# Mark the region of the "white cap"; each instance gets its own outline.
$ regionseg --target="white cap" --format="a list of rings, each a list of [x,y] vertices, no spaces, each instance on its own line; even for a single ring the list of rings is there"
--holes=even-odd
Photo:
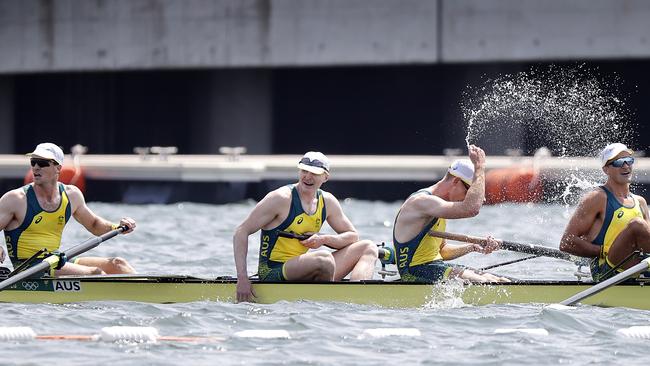
[[[469,185],[471,185],[473,180],[474,172],[474,167],[470,160],[464,159],[460,159],[453,162],[448,169],[448,173],[454,176],[460,178],[464,182]]]
[[[634,151],[630,149],[625,145],[621,143],[613,143],[606,146],[599,154],[599,159],[602,168],[607,164],[607,162],[616,157],[620,153],[625,151],[631,154],[634,154]]]
[[[298,168],[304,170],[308,171],[314,174],[320,175],[326,172],[329,173],[330,166],[329,160],[325,155],[320,152],[309,151],[302,157],[298,164]]]
[[[46,159],[53,160],[60,165],[62,165],[64,160],[64,154],[60,147],[52,143],[42,143],[37,145],[36,149],[33,152],[26,154],[27,156]]]

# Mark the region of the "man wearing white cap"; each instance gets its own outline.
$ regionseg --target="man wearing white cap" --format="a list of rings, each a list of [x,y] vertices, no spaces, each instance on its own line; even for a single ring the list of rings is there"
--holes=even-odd
[[[622,143],[613,143],[606,146],[599,154],[600,165],[607,178],[606,183],[598,188],[586,194],[578,205],[565,230],[560,243],[560,249],[571,254],[592,258],[591,265],[592,278],[596,281],[602,281],[638,263],[641,257],[632,255],[635,251],[650,253],[650,229],[647,203],[644,198],[630,193],[630,184],[632,179],[634,162],[633,151]]]
[[[100,235],[117,228],[118,224],[112,223],[98,216],[89,209],[81,192],[76,186],[68,185],[58,182],[59,175],[64,161],[63,151],[57,145],[50,143],[40,143],[33,152],[28,154],[34,179],[32,183],[5,193],[0,199],[0,229],[4,230],[8,255],[15,268],[36,254],[37,258],[30,265],[39,263],[45,255],[40,249],[45,249],[49,253],[59,250],[64,227],[72,216],[89,231],[96,235]],[[53,276],[66,275],[82,275],[116,273],[136,273],[127,261],[121,258],[82,257],[70,262],[60,261],[59,267],[48,274]],[[118,225],[128,226],[127,234],[135,228],[135,221],[130,218],[123,218]],[[5,253],[0,249],[0,259],[4,259]]]
[[[319,189],[329,178],[330,165],[327,157],[319,152],[309,151],[298,162],[299,178],[297,183],[281,187],[269,193],[260,201],[249,215],[237,228],[233,238],[234,254],[237,273],[237,301],[253,301],[255,296],[248,276],[246,260],[247,256],[249,235],[261,230],[261,239],[259,257],[258,274],[260,281],[327,281],[342,280],[349,272],[351,281],[372,279],[378,254],[377,246],[368,240],[360,240],[357,231],[344,213],[337,198],[330,193]],[[318,232],[326,221],[337,234],[323,234]],[[287,237],[285,233],[308,236],[306,239]],[[319,248],[324,245],[336,250],[332,252],[326,250],[308,251]]]
[[[393,237],[397,258],[397,265],[402,281],[409,282],[435,282],[456,277],[476,282],[501,282],[509,280],[487,273],[479,273],[470,269],[444,262],[472,252],[488,254],[499,248],[499,243],[488,236],[488,243],[484,246],[476,244],[449,244],[443,239],[427,235],[431,230],[445,231],[447,219],[469,218],[477,215],[485,199],[485,176],[484,172],[485,154],[480,147],[469,145],[469,160],[457,160],[453,162],[444,178],[435,184],[417,191],[407,198],[398,212],[393,229]]]

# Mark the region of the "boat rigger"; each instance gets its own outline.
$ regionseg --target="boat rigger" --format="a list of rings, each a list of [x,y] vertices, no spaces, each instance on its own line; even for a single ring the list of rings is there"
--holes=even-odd
[[[268,304],[283,301],[299,301],[340,302],[398,308],[444,304],[451,300],[459,300],[468,305],[510,304],[517,303],[538,303],[543,304],[558,303],[575,294],[590,288],[595,284],[590,281],[517,281],[510,283],[488,284],[463,284],[455,281],[437,284],[423,284],[394,281],[373,280],[360,282],[337,282],[311,283],[301,282],[265,283],[253,282],[258,303]],[[157,303],[170,303],[204,301],[235,302],[236,279],[229,277],[209,279],[186,276],[175,276],[109,275],[56,278],[24,279],[0,292],[0,302],[39,303],[66,303],[92,301],[131,301]],[[650,283],[647,287],[648,280],[642,278],[612,286],[584,300],[584,304],[608,307],[625,307],[650,310]]]

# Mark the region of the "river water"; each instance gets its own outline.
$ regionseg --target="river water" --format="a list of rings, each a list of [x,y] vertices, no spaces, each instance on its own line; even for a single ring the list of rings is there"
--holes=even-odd
[[[0,365],[37,365],[55,362],[67,365],[85,365],[91,363],[118,365],[312,364],[316,365],[439,364],[457,365],[546,364],[641,364],[645,359],[648,341],[624,338],[615,334],[618,328],[650,324],[650,312],[623,308],[604,308],[581,306],[571,311],[552,310],[539,304],[471,306],[456,302],[430,305],[421,309],[391,309],[339,303],[318,303],[308,301],[266,305],[201,302],[165,305],[123,302],[98,302],[62,305],[40,304],[2,304],[2,326],[31,326],[37,334],[94,334],[109,326],[153,326],[164,336],[220,336],[223,341],[208,343],[187,343],[169,342],[147,343],[56,341],[3,342],[0,346]],[[94,255],[126,257],[140,273],[163,274],[185,274],[201,276],[235,275],[231,236],[234,228],[252,209],[254,201],[223,205],[184,203],[165,205],[133,205],[89,203],[94,212],[113,220],[128,214],[137,220],[138,228],[134,233],[107,241],[93,251]],[[491,235],[503,239],[556,246],[573,207],[542,204],[485,206],[476,218],[449,221],[447,231],[480,236]],[[392,222],[400,203],[372,202],[347,199],[341,204],[362,236],[378,242],[390,240]],[[555,259],[539,258],[495,269],[495,273],[520,278],[543,279],[573,279],[575,265]],[[491,255],[469,254],[455,262],[479,267],[521,257],[518,253],[499,251]],[[253,329],[285,329],[290,335],[289,339],[236,338],[235,332]],[[365,331],[374,328],[418,328],[420,336],[373,337]],[[87,239],[90,235],[74,221],[64,232],[64,243],[71,245]],[[519,333],[499,334],[494,331],[503,328],[544,328],[549,335]],[[250,238],[249,273],[256,270],[258,239],[258,233]]]

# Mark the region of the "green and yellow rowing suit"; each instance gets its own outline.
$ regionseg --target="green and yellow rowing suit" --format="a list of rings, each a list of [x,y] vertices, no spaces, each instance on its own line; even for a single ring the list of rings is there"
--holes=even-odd
[[[295,185],[290,185],[292,192],[290,210],[286,219],[278,226],[270,230],[261,230],[261,241],[259,257],[258,273],[260,281],[283,281],[287,279],[284,270],[284,263],[291,259],[307,252],[308,248],[303,245],[296,239],[287,238],[278,236],[278,231],[285,231],[297,234],[315,233],[319,232],[326,217],[326,210],[322,190],[317,190],[317,209],[313,215],[308,215],[303,209],[297,189]]]
[[[601,281],[616,274],[624,269],[618,269],[605,276],[617,264],[609,262],[607,255],[611,246],[617,237],[627,226],[632,219],[637,218],[644,218],[638,199],[633,194],[634,205],[631,207],[627,207],[620,203],[616,197],[604,186],[599,187],[604,190],[607,196],[606,208],[602,227],[593,243],[601,246],[600,256],[592,260],[590,265],[592,276],[595,281]]]
[[[414,238],[404,243],[400,243],[395,237],[395,229],[393,229],[393,240],[396,251],[398,268],[402,281],[409,282],[421,282],[430,283],[439,281],[448,278],[453,268],[457,266],[444,263],[443,258],[440,253],[443,239],[427,235],[430,230],[445,231],[446,227],[446,219],[442,218],[433,218]],[[411,195],[425,194],[432,195],[432,193],[424,189],[416,192]],[[399,211],[395,221],[397,222]]]
[[[51,212],[43,209],[38,202],[33,186],[30,184],[22,187],[27,197],[27,206],[24,219],[20,226],[12,230],[5,230],[5,240],[9,257],[15,267],[42,249],[52,252],[59,249],[63,230],[71,215],[71,206],[68,197],[66,193],[64,184],[58,182],[58,186],[61,197],[61,201],[58,208]]]

